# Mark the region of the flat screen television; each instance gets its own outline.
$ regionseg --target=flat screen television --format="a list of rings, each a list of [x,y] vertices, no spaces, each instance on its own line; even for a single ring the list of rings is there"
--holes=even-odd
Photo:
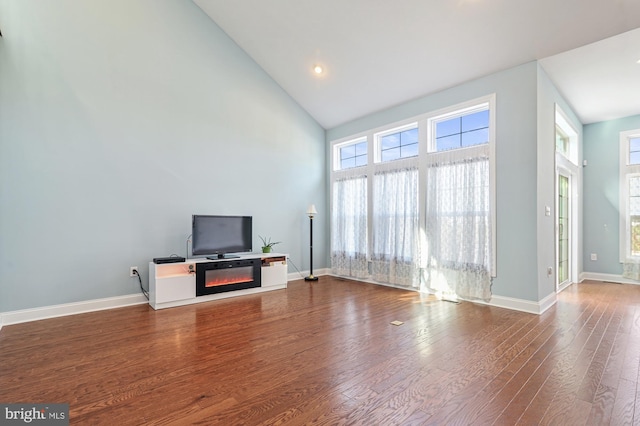
[[[228,254],[231,253],[252,252],[252,216],[192,215],[192,251],[193,255],[204,255],[211,258],[226,258],[237,257]]]

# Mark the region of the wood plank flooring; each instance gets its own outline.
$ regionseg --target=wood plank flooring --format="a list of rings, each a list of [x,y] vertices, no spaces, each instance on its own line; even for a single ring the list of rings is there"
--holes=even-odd
[[[69,402],[71,424],[109,424],[304,425],[494,425],[640,425],[640,286],[585,282],[562,291],[557,304],[540,316],[470,303],[452,304],[413,292],[323,276],[315,284],[295,280],[284,290],[157,311],[145,305],[6,326],[0,332],[0,402]],[[404,321],[401,326],[390,325],[393,320]]]

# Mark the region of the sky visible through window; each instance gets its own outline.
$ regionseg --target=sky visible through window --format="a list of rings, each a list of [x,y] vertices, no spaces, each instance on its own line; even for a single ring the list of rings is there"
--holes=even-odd
[[[489,137],[489,110],[485,110],[466,115],[449,119],[436,123],[436,151],[442,151],[488,143]]]
[[[629,138],[629,164],[633,165],[640,164],[640,137]]]
[[[367,164],[367,141],[363,141],[340,148],[340,169],[346,169],[356,167],[363,166]]]
[[[383,162],[416,156],[418,155],[418,128],[411,129],[383,136],[380,139],[380,147],[381,161]]]

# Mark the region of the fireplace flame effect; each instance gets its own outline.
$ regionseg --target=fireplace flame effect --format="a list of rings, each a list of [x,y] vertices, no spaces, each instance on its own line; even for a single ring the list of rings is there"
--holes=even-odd
[[[253,280],[253,275],[250,273],[239,271],[237,273],[233,273],[234,271],[224,271],[228,273],[219,274],[212,276],[207,277],[207,280],[205,284],[207,288],[241,283],[252,282]]]

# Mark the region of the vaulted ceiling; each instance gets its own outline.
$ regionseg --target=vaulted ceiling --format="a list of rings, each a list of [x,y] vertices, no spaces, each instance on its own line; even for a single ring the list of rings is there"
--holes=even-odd
[[[325,128],[330,128],[374,112],[457,85],[470,80],[537,59],[583,122],[587,123],[640,114],[640,22],[640,0],[325,0],[321,1],[299,0],[193,0],[196,4],[244,50],[294,99]],[[313,72],[314,65],[321,65],[325,70],[320,76]]]

